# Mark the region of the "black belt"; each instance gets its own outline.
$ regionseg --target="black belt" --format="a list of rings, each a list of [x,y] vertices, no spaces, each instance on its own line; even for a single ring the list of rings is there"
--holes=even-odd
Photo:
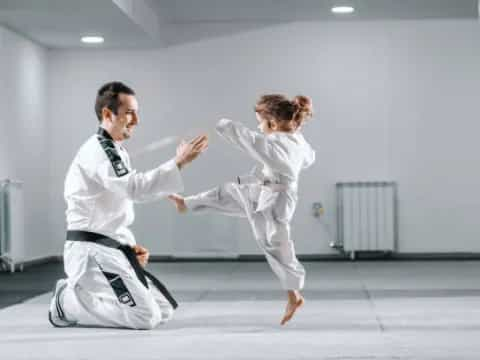
[[[79,230],[69,230],[67,233],[67,240],[72,241],[77,241],[90,242],[120,250],[124,254],[134,270],[138,278],[145,287],[148,288],[147,278],[150,279],[155,286],[169,302],[175,310],[179,305],[164,285],[153,275],[144,269],[140,264],[132,247],[128,245],[124,245],[113,239],[101,234]]]

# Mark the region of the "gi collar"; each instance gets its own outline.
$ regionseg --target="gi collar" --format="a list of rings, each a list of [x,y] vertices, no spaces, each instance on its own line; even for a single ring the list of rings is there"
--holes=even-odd
[[[97,134],[110,140],[114,140],[113,139],[111,136],[104,128],[100,127],[99,127],[97,131]]]

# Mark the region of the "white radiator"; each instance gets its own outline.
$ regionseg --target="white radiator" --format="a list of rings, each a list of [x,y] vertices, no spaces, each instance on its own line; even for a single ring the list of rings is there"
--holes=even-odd
[[[393,182],[345,182],[336,184],[337,208],[337,234],[338,244],[342,247],[345,252],[349,252],[352,259],[355,259],[355,251],[383,251],[387,252],[394,251],[397,235],[396,210],[396,197],[397,199],[396,184]]]
[[[24,211],[23,184],[22,182],[7,180],[2,180],[0,183],[0,262],[4,268],[7,265],[11,272],[14,272],[17,265],[19,265],[20,270],[23,270],[23,265],[25,250],[24,243]]]

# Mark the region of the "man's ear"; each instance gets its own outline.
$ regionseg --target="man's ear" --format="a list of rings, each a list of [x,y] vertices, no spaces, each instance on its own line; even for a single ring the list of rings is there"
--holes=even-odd
[[[105,120],[112,121],[113,119],[113,113],[109,108],[105,107],[103,107],[102,110],[102,119],[107,119]]]

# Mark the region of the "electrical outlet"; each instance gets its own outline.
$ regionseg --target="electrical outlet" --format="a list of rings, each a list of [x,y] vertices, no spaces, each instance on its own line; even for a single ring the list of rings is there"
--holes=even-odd
[[[324,210],[323,206],[321,202],[314,202],[312,205],[312,215],[317,218],[324,214]]]

